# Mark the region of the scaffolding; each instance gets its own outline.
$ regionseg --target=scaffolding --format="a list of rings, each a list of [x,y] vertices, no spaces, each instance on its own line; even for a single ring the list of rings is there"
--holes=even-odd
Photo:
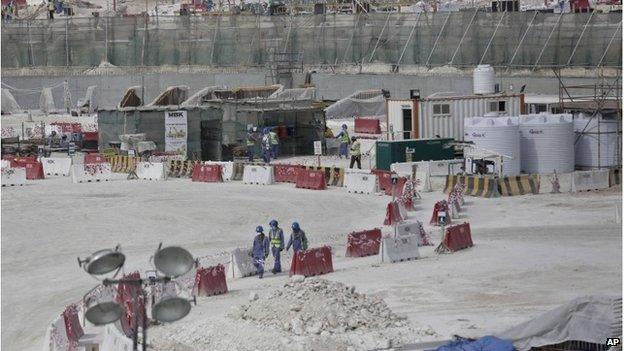
[[[300,57],[288,61],[306,66],[336,68],[369,64],[384,64],[392,67],[394,72],[407,65],[434,67],[444,66],[473,67],[478,64],[487,64],[504,69],[549,69],[554,67],[581,68],[619,68],[622,63],[621,13],[599,13],[489,12],[482,9],[470,9],[465,11],[411,13],[362,11],[356,14],[327,13],[314,15],[283,16],[210,14],[185,16],[72,18],[68,17],[51,20],[24,20],[2,21],[1,42],[2,48],[1,63],[3,68],[54,67],[93,67],[105,62],[117,67],[170,66],[250,67],[263,68],[271,66],[280,71],[281,61],[291,53]]]

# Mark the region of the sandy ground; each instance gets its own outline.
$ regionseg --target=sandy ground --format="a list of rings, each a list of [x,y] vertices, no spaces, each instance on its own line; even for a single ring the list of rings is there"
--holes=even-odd
[[[251,186],[238,182],[221,184],[194,183],[185,178],[164,182],[128,181],[118,178],[108,183],[72,184],[69,178],[54,178],[32,182],[21,188],[2,188],[2,349],[7,350],[40,350],[47,324],[70,303],[79,300],[96,282],[77,266],[76,257],[120,243],[128,258],[127,270],[148,268],[148,259],[160,242],[185,246],[195,255],[223,259],[222,252],[251,243],[255,226],[275,218],[286,226],[293,220],[299,221],[310,237],[311,247],[330,243],[334,249],[334,272],[323,277],[355,286],[359,292],[381,295],[395,312],[408,318],[415,328],[431,331],[430,335],[414,335],[413,340],[447,339],[453,334],[476,336],[501,331],[550,308],[583,294],[621,294],[622,248],[621,227],[615,223],[615,204],[621,201],[621,193],[614,190],[598,193],[523,196],[495,199],[468,198],[463,220],[471,222],[475,247],[454,254],[436,255],[431,247],[421,249],[422,259],[398,264],[380,264],[375,257],[353,259],[344,257],[346,234],[352,231],[381,226],[388,197],[350,194],[337,188],[321,191],[295,189],[293,185]],[[245,302],[252,291],[262,294],[287,282],[287,273],[262,279],[248,278],[228,281],[230,294],[198,299],[198,304],[187,318],[177,323],[152,329],[149,341],[158,346],[174,340],[179,350],[212,348],[267,349],[283,342],[280,332],[249,324],[235,323],[225,316],[233,307]],[[429,220],[433,203],[443,197],[440,192],[425,194],[418,211],[410,213],[410,219]],[[440,232],[427,226],[436,242],[440,240]],[[210,334],[218,327],[224,336]]]

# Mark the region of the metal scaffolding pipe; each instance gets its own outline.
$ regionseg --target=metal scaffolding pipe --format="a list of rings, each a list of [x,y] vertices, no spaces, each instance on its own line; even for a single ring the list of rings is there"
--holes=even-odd
[[[503,12],[503,14],[496,27],[489,41],[483,54],[479,63],[479,65],[482,64],[483,60],[484,60],[487,53],[499,28],[501,24],[507,13],[508,12]]]
[[[476,8],[470,22],[466,28],[461,38],[459,43],[454,52],[449,63],[451,66],[463,42],[477,15],[480,8]]]
[[[588,19],[583,27],[583,29],[579,37],[571,54],[567,62],[566,66],[569,66],[576,51],[591,20],[595,12],[596,11],[592,11]]]
[[[428,66],[431,58],[436,48],[440,38],[446,26],[451,14],[451,12],[449,12],[446,17],[445,21],[437,37],[431,50],[425,65]]]

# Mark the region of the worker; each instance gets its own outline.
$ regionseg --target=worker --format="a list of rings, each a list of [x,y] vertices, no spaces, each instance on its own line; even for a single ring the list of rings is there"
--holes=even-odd
[[[264,127],[263,131],[262,144],[262,156],[265,163],[270,163],[271,157],[271,145],[269,132],[269,128]]]
[[[355,136],[351,138],[352,143],[351,144],[349,152],[351,157],[350,164],[349,168],[353,168],[355,162],[356,163],[357,161],[357,165],[358,169],[361,169],[361,148],[360,143]]]
[[[277,134],[274,130],[270,130],[269,135],[269,136],[271,147],[272,158],[276,159],[278,155],[279,151],[279,138]]]
[[[308,246],[308,241],[304,231],[300,229],[299,223],[295,222],[291,225],[292,231],[289,241],[286,248],[287,252],[292,245],[293,249],[294,254],[295,253],[302,250],[307,250]]]
[[[48,2],[49,19],[54,19],[55,6],[54,1],[50,0]]]
[[[348,147],[350,143],[349,135],[347,131],[347,125],[343,123],[341,132],[337,135],[336,134],[336,138],[340,140],[340,144],[339,157],[342,158],[342,156],[348,157]]]
[[[269,236],[271,251],[274,258],[274,267],[271,272],[274,274],[281,272],[281,262],[280,258],[281,252],[284,248],[284,241],[283,230],[278,226],[278,222],[275,220],[271,220],[269,224],[270,225]]]
[[[254,135],[252,127],[251,129],[250,127],[246,136],[246,142],[247,154],[249,162],[253,162],[254,156],[255,147],[256,139]]]
[[[264,271],[264,263],[269,253],[269,239],[265,236],[262,226],[256,226],[256,233],[258,233],[254,239],[252,253],[253,263],[257,270],[260,279],[264,278],[263,277]]]
[[[69,141],[67,137],[67,135],[62,135],[61,142],[60,140],[59,147],[64,151],[68,151],[69,147]]]

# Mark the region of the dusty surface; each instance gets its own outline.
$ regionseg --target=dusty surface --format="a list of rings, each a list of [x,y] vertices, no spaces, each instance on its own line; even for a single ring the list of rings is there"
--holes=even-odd
[[[68,303],[79,300],[96,282],[78,268],[75,258],[120,243],[128,257],[127,270],[148,267],[148,259],[160,241],[185,246],[196,256],[207,256],[215,261],[224,260],[223,252],[238,246],[251,245],[254,227],[275,218],[286,227],[296,219],[309,236],[311,246],[333,245],[335,272],[322,278],[356,287],[356,291],[383,300],[393,312],[404,318],[416,332],[403,342],[446,338],[453,334],[476,336],[503,330],[539,313],[583,294],[621,294],[621,227],[615,223],[615,204],[621,202],[621,192],[523,196],[494,199],[468,198],[463,220],[471,222],[475,247],[454,254],[436,255],[431,247],[422,248],[420,260],[395,264],[380,264],[376,257],[344,258],[346,235],[351,231],[381,226],[388,197],[350,194],[343,189],[331,188],[325,191],[300,190],[289,184],[250,186],[238,182],[222,184],[193,183],[188,178],[159,182],[115,180],[107,183],[72,184],[69,178],[54,178],[32,182],[21,188],[2,188],[2,348],[6,350],[40,350],[47,324],[61,312]],[[229,294],[200,299],[188,317],[178,323],[151,329],[150,342],[168,350],[236,349],[240,350],[319,347],[310,336],[292,336],[277,328],[231,317],[233,307],[249,303],[250,294],[256,292],[261,299],[288,282],[287,272],[263,279],[249,278],[228,281]],[[410,213],[410,218],[428,222],[433,203],[443,197],[440,192],[426,193],[418,211]],[[366,345],[366,333],[343,342],[353,345]],[[441,233],[433,228],[432,239],[439,243]]]

